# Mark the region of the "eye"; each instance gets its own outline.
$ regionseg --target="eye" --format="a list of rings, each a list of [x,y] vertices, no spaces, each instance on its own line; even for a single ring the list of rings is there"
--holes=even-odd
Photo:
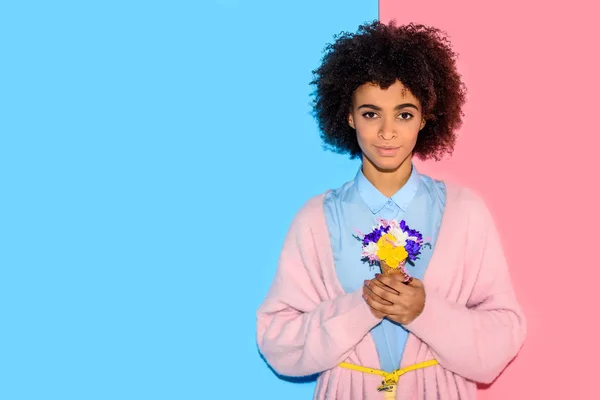
[[[376,113],[374,112],[366,112],[361,115],[367,119],[372,119],[376,117]]]
[[[408,120],[412,118],[414,116],[411,113],[407,112],[403,112],[399,114],[399,117],[404,120]]]

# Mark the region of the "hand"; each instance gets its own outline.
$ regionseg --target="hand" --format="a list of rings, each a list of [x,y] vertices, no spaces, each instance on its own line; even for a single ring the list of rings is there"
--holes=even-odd
[[[408,324],[418,317],[423,310],[425,303],[425,290],[422,282],[415,278],[408,284],[403,283],[405,278],[403,274],[393,274],[389,275],[377,274],[375,279],[365,282],[363,289],[363,296],[370,307],[374,315],[379,318],[382,315],[393,321],[397,322],[404,325]]]
[[[381,319],[385,318],[386,314],[377,310],[373,308],[369,302],[369,297],[370,299],[368,292],[372,296],[376,296],[371,292],[367,286],[367,283],[371,281],[365,281],[365,285],[363,287],[363,298],[367,303],[369,307],[371,312],[376,318]],[[383,304],[392,305],[392,303],[387,302],[387,301],[380,298],[379,301]]]

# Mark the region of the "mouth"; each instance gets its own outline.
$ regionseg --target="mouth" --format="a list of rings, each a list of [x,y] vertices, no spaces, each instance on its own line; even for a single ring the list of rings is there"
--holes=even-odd
[[[395,156],[400,148],[398,145],[398,147],[390,146],[375,146],[375,147],[380,155],[384,157],[391,157]]]

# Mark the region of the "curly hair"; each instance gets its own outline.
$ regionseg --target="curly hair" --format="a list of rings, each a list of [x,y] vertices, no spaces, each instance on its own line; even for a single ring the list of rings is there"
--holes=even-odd
[[[310,84],[316,86],[313,103],[313,114],[317,121],[322,139],[329,149],[339,154],[349,154],[352,159],[362,155],[355,131],[348,123],[348,114],[351,109],[353,92],[364,83],[374,83],[385,89],[398,80],[421,102],[426,125],[419,133],[413,154],[422,159],[434,158],[437,162],[446,154],[452,154],[457,136],[456,131],[462,124],[462,109],[466,96],[466,89],[456,68],[455,61],[457,56],[444,32],[432,27],[413,23],[399,26],[393,20],[387,25],[377,21],[367,24],[360,25],[356,33],[343,32],[334,36],[335,41],[325,47],[321,65],[312,72],[314,77]]]

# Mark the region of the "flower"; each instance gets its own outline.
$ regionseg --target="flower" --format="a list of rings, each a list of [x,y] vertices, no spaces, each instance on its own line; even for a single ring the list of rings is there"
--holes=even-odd
[[[401,267],[404,271],[404,266],[407,260],[415,261],[421,253],[421,249],[424,243],[422,234],[416,230],[410,228],[404,220],[400,221],[379,219],[378,222],[369,233],[364,235],[359,232],[357,238],[362,241],[362,258],[372,264],[384,262],[388,267],[396,269]]]
[[[375,227],[372,232],[366,235],[365,236],[363,240],[363,245],[365,245],[371,242],[378,242],[382,235],[387,232],[390,228],[389,226],[385,227],[381,226],[377,227]]]
[[[370,242],[365,246],[363,247],[362,256],[369,259],[371,261],[375,261],[377,257],[377,252],[378,248],[376,243],[372,242]]]
[[[409,239],[409,235],[398,227],[391,227],[389,231],[389,233],[395,237],[396,238],[395,242],[395,246],[403,246],[403,248],[406,244],[407,239]]]
[[[397,268],[408,256],[408,254],[404,247],[396,245],[397,240],[392,234],[388,233],[381,237],[377,244],[377,256],[380,261],[384,261],[389,267],[393,268]]]

